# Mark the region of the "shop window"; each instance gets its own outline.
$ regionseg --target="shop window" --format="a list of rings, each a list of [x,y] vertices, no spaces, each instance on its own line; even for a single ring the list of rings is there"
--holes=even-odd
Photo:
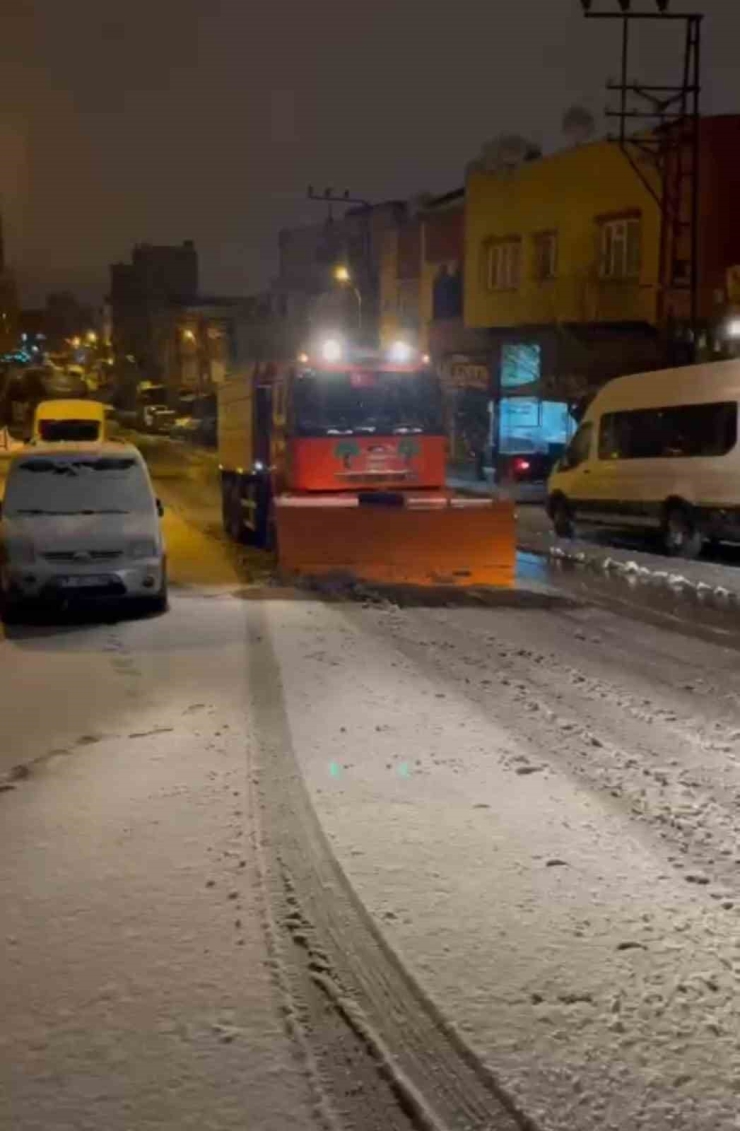
[[[538,344],[526,343],[507,343],[502,346],[501,365],[501,385],[503,389],[513,388],[539,381],[541,374],[541,348]]]
[[[574,425],[567,403],[554,401],[543,401],[538,398],[520,397],[502,398],[500,410],[500,449],[503,454],[536,453],[559,456],[573,433]]]

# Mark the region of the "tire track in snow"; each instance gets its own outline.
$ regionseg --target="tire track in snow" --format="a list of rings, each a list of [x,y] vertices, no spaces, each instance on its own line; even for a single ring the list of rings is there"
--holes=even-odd
[[[257,792],[266,875],[277,929],[289,945],[280,946],[283,971],[300,1006],[299,1015],[315,1049],[321,1071],[358,1128],[464,1131],[539,1131],[535,1123],[515,1107],[507,1092],[457,1037],[395,955],[352,890],[320,826],[294,754],[282,696],[279,669],[270,643],[266,617],[258,602],[253,603],[250,621],[250,710],[259,738],[253,757],[258,770]],[[362,1084],[359,1095],[347,1091],[348,1067]],[[319,990],[321,1000],[312,999],[310,986]],[[342,1049],[342,1062],[331,1059]],[[327,1017],[327,997],[332,1007]]]

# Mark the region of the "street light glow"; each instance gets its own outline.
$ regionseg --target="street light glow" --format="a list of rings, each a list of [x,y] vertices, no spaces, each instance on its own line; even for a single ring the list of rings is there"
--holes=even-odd
[[[740,317],[736,317],[729,320],[726,326],[726,334],[728,338],[735,340],[740,339]]]
[[[323,359],[328,362],[336,362],[340,360],[342,356],[342,345],[337,339],[328,339],[322,344],[321,351]]]
[[[195,336],[194,332],[190,329],[185,329],[183,332],[183,336],[184,340],[193,342],[195,340]]]
[[[338,282],[345,283],[349,283],[351,280],[351,276],[348,268],[344,265],[340,265],[335,268],[334,277]]]
[[[408,343],[399,340],[393,343],[389,350],[390,359],[395,362],[406,363],[411,360],[412,352],[412,348]]]

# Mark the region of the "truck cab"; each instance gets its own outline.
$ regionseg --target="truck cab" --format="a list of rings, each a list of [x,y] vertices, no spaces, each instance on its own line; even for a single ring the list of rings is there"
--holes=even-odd
[[[255,365],[249,378],[224,383],[219,395],[219,449],[225,527],[231,535],[260,543],[266,539],[271,499],[282,495],[317,497],[355,494],[358,498],[373,493],[438,491],[444,487],[447,446],[438,378],[425,358],[402,342],[386,352],[351,349],[338,338],[329,338],[291,363]]]

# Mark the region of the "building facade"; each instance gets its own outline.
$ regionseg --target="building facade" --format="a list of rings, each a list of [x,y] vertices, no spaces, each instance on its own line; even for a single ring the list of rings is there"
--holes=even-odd
[[[508,169],[472,170],[466,184],[465,253],[465,326],[489,334],[494,398],[500,412],[493,430],[494,442],[504,451],[533,443],[538,450],[559,449],[573,428],[573,414],[606,381],[618,375],[728,356],[739,349],[726,332],[740,303],[740,222],[735,205],[740,184],[740,115],[707,118],[700,123],[697,288],[697,321],[692,324],[689,282],[689,231],[677,219],[688,214],[688,201],[663,215],[659,203],[662,190],[654,166],[645,161],[638,176],[616,144],[604,141],[578,146]],[[667,176],[670,181],[679,149],[666,145]],[[690,155],[681,151],[682,169],[690,168]],[[690,193],[690,179],[682,178],[681,193]]]
[[[113,354],[120,365],[125,361],[137,368],[142,378],[156,383],[165,381],[171,361],[170,341],[178,310],[198,298],[198,256],[193,242],[189,240],[178,246],[142,244],[134,246],[130,263],[111,264],[109,301]]]
[[[660,286],[660,211],[654,198],[613,143],[601,142],[580,146],[506,170],[471,170],[466,188],[465,283],[465,325],[488,333],[495,414],[491,440],[497,455],[533,452],[556,456],[574,430],[573,407],[606,380],[621,373],[654,368],[659,364],[658,310]]]
[[[331,217],[316,224],[281,230],[279,238],[279,275],[273,289],[299,305],[303,302],[307,333],[328,329],[338,330],[366,345],[377,346],[381,331],[381,275],[385,233],[394,229],[405,209],[403,202],[388,201],[373,205],[350,207],[342,217]],[[334,274],[339,266],[346,267],[348,278],[343,283]]]

